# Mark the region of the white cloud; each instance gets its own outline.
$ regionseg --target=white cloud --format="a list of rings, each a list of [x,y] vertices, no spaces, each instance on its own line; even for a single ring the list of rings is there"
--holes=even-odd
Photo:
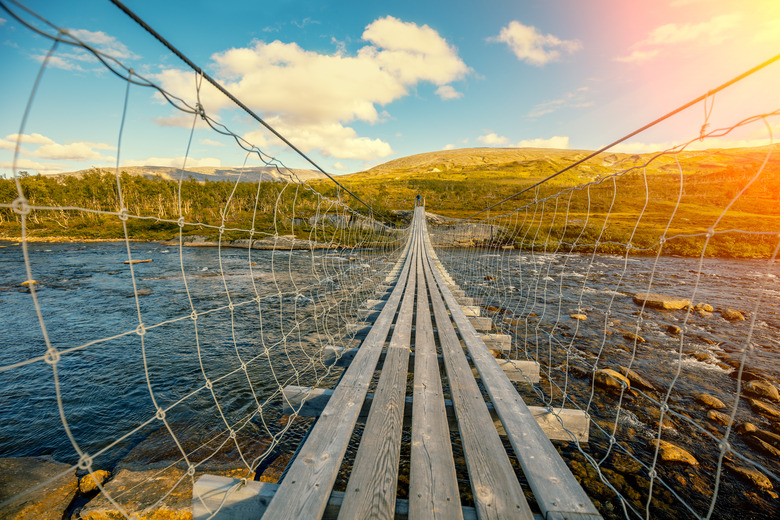
[[[125,45],[112,36],[107,34],[102,31],[91,31],[84,29],[73,29],[68,31],[69,34],[100,51],[119,60],[133,60],[141,57],[134,53]]]
[[[560,98],[544,102],[532,108],[526,117],[536,118],[554,112],[563,108],[583,108],[595,105],[593,101],[585,101],[585,96],[589,89],[588,87],[581,87],[565,94]]]
[[[447,144],[441,149],[444,150],[452,150],[456,148],[457,147],[453,144]]]
[[[105,143],[84,142],[74,142],[66,144],[60,144],[41,134],[22,134],[21,142],[28,145],[40,145],[33,149],[22,147],[21,156],[28,157],[68,161],[109,160],[112,158],[104,156],[97,150],[111,150],[115,147]],[[16,145],[18,134],[11,134],[0,140],[0,149],[14,149]]]
[[[332,168],[335,170],[341,171],[345,171],[347,169],[342,163],[337,161],[338,162],[333,163]]]
[[[534,26],[527,26],[517,21],[512,21],[507,26],[502,28],[498,36],[490,38],[487,40],[506,43],[520,61],[525,61],[531,65],[542,66],[549,62],[559,60],[562,52],[570,54],[582,48],[581,43],[577,40],[563,40],[551,34],[542,34]]]
[[[143,159],[127,159],[121,161],[120,166],[159,166],[181,168],[184,163],[185,159],[182,155],[181,157],[150,157]],[[221,167],[221,159],[212,157],[197,159],[189,156],[186,160],[186,167]]]
[[[0,26],[4,25],[7,21],[5,18],[0,17]]]
[[[457,95],[455,88],[441,88],[466,76],[471,71],[459,57],[456,49],[427,25],[420,26],[388,16],[368,24],[362,36],[367,43],[353,55],[348,55],[342,50],[332,54],[322,54],[304,49],[295,43],[254,41],[250,47],[232,49],[214,54],[212,60],[219,79],[231,92],[268,120],[275,119],[288,131],[296,133],[303,143],[289,135],[293,143],[321,151],[325,155],[346,159],[356,157],[367,159],[384,156],[391,153],[389,145],[379,140],[360,137],[346,124],[355,121],[378,123],[383,119],[377,107],[386,105],[408,94],[408,89],[424,81],[439,86],[438,94],[442,97]],[[191,102],[194,97],[192,73],[169,68],[158,75],[157,79],[165,89]],[[201,89],[201,102],[210,114],[232,106],[230,101],[208,84]],[[169,118],[160,123],[174,123]]]
[[[516,143],[515,147],[520,148],[548,148],[567,149],[569,146],[569,136],[554,136],[548,139],[541,138],[526,140],[522,140]]]
[[[448,85],[441,85],[435,92],[442,100],[446,100],[457,99],[461,98],[463,94],[455,90],[452,86]]]
[[[212,146],[220,147],[224,147],[225,145],[224,143],[210,139],[206,138],[205,138],[200,141],[201,144]]]
[[[509,139],[503,136],[499,136],[495,133],[488,133],[490,134],[483,135],[476,138],[479,142],[489,146],[504,145],[509,143]]]
[[[60,173],[66,170],[66,166],[58,163],[46,163],[23,158],[20,158],[17,162],[17,172],[22,171],[34,171],[40,174],[49,174]],[[0,161],[0,168],[4,168],[10,170],[12,169],[12,161]]]
[[[614,61],[627,62],[639,62],[651,59],[658,55],[663,47],[672,46],[677,50],[681,44],[694,42],[699,45],[716,45],[722,43],[730,35],[734,34],[733,28],[737,27],[742,17],[739,13],[713,16],[707,21],[696,23],[671,23],[662,25],[652,30],[645,39],[638,42],[632,46],[634,50],[628,56],[616,57]]]

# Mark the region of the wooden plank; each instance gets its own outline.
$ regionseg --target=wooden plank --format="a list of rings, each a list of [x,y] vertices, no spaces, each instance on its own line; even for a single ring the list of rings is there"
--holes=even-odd
[[[339,517],[351,519],[363,518],[392,519],[394,514],[398,477],[405,397],[417,272],[417,261],[420,241],[418,231],[411,253],[411,267],[392,337],[388,346],[383,367],[347,486]]]
[[[528,406],[529,410],[536,421],[550,440],[572,441],[569,431],[581,442],[587,442],[589,438],[589,417],[584,411],[573,409],[556,409],[554,414],[549,412],[546,407]],[[333,393],[333,390],[295,386],[288,386],[283,389],[284,399],[290,403],[283,408],[283,413],[292,413],[293,408],[299,409],[298,414],[305,417],[319,417]],[[458,424],[453,409],[452,401],[445,398],[444,403],[447,419],[450,428],[457,428]],[[499,434],[503,437],[506,433],[492,403],[486,403],[487,408]],[[365,422],[374,396],[369,393],[366,397],[358,418],[358,422]],[[414,406],[412,397],[407,397],[404,418],[404,426],[413,425],[413,413],[409,411]]]
[[[484,331],[486,332],[492,330],[493,325],[491,317],[469,317],[468,319],[472,325],[473,328],[478,331]]]
[[[543,515],[548,519],[551,513],[581,513],[601,518],[598,512],[532,415],[515,388],[502,371],[466,316],[464,316],[456,299],[446,286],[438,271],[433,271],[434,277],[455,321],[499,417],[503,425]],[[426,245],[430,252],[432,248],[426,232]]]
[[[466,305],[462,305],[462,310],[466,316],[473,317],[479,317],[481,313],[480,312],[480,308],[477,306]]]
[[[255,481],[249,481],[242,483],[240,479],[211,475],[203,475],[193,486],[193,520],[257,520],[261,518],[272,519],[263,516],[268,504],[280,486],[274,483]],[[335,520],[338,516],[344,497],[344,492],[333,491],[330,495],[322,520]],[[395,502],[395,520],[407,520],[409,516],[409,501],[398,498]],[[477,520],[476,510],[471,507],[462,507],[461,512],[464,520]],[[545,520],[537,514],[534,520]],[[220,507],[224,499],[225,503]]]
[[[485,428],[492,420],[462,349],[435,283],[428,263],[424,265],[448,379],[457,419],[477,511],[479,518],[516,518],[532,519],[532,514],[501,441],[495,428]],[[500,371],[497,365],[492,364]]]
[[[427,286],[424,274],[421,254],[418,258],[418,281],[414,363],[414,385],[413,389],[409,515],[412,520],[446,519],[457,520],[463,518],[460,504],[459,491],[453,457],[448,421],[440,376],[440,368],[435,346]]]
[[[411,265],[411,260],[408,253],[413,234],[409,239],[404,266],[397,283],[381,312],[354,359],[340,381],[322,414],[314,426],[266,511],[268,518],[281,519],[321,518],[358,416],[380,354],[384,345],[403,292]]]
[[[489,349],[504,351],[511,351],[511,336],[504,334],[480,334],[480,337]],[[464,313],[467,317],[469,315]]]

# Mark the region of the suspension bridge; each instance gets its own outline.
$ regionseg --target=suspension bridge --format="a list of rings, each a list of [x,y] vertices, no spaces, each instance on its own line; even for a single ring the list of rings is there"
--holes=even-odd
[[[16,140],[11,179],[0,179],[0,291],[5,322],[0,362],[0,517],[71,518],[516,518],[588,520],[599,518],[776,518],[780,480],[779,276],[780,222],[774,203],[780,166],[772,132],[780,111],[744,115],[725,127],[707,130],[714,96],[780,59],[774,57],[597,151],[566,159],[567,166],[466,218],[436,219],[419,203],[405,225],[372,207],[372,200],[329,175],[121,3],[116,4],[193,69],[193,92],[183,99],[15,1],[0,3],[13,20],[53,43],[34,81]],[[186,155],[172,180],[134,178],[119,168],[85,174],[68,193],[56,178],[24,175],[18,166],[23,144],[36,134],[27,117],[36,110],[35,95],[62,46],[91,53],[123,83],[117,157],[120,153],[132,91],[152,91],[193,122],[180,141]],[[197,100],[206,80],[326,176],[310,182],[212,117]],[[187,178],[189,154],[198,123],[212,135],[228,138],[275,182],[251,178],[241,169],[226,181],[202,184]],[[611,147],[699,103],[709,104],[704,123],[691,128],[691,140],[653,154],[602,157]],[[733,154],[731,170],[685,150],[692,143],[717,138],[740,128],[764,134],[769,146],[718,154],[718,162]],[[108,244],[41,240],[79,229],[96,229],[119,240]],[[605,173],[567,186],[560,175],[596,163]],[[734,251],[748,251],[753,258],[729,258]],[[712,196],[726,182],[735,189]]]

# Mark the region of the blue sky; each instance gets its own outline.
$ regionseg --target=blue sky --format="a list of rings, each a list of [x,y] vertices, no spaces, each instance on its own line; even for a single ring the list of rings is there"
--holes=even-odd
[[[425,1],[362,2],[328,1],[234,2],[126,0],[129,7],[331,173],[355,172],[401,156],[443,149],[482,146],[520,146],[596,149],[780,52],[780,1],[674,0]],[[49,61],[25,129],[18,169],[48,173],[114,165],[118,154],[122,165],[182,166],[193,117],[174,110],[150,89],[131,87],[121,149],[117,145],[126,84],[80,50],[61,44]],[[107,0],[53,1],[28,0],[23,4],[176,95],[195,103],[195,77],[181,62]],[[0,58],[4,72],[0,102],[0,174],[9,175],[17,135],[33,81],[51,42],[23,27],[7,13],[0,10]],[[776,64],[716,97],[708,128],[727,127],[741,119],[780,108],[780,64]],[[203,87],[200,98],[208,114],[292,168],[308,166],[211,88]],[[698,106],[621,146],[620,150],[641,152],[662,149],[696,137],[704,121],[704,106]],[[202,125],[196,125],[188,166],[241,166],[245,152]],[[762,145],[768,142],[766,125],[758,124],[706,143],[706,147]]]

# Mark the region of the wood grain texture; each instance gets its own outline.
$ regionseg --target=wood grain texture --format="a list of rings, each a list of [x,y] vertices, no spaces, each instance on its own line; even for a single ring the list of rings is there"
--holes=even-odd
[[[301,519],[320,518],[324,511],[375,368],[397,310],[411,268],[410,245],[419,225],[415,223],[406,248],[406,256],[398,281],[380,314],[355,357],[336,388],[326,407],[287,473],[265,514],[266,518],[296,520]]]
[[[462,312],[456,299],[446,286],[439,272],[434,269],[433,274],[467,348],[506,432],[543,515],[549,519],[551,513],[580,513],[600,519],[598,512],[539,425],[513,385],[496,362],[470,322],[473,318],[467,318]],[[430,256],[432,248],[426,233],[426,243]]]
[[[403,298],[373,400],[350,476],[339,516],[343,519],[360,519],[364,518],[389,519],[394,518],[404,411],[406,385],[416,284],[417,262],[421,235],[417,232],[413,239],[410,270]]]
[[[452,451],[448,421],[440,376],[439,362],[435,346],[427,286],[424,275],[422,255],[417,261],[418,273],[417,310],[416,318],[413,395],[409,508],[409,519],[416,520],[450,519],[458,520],[463,518]]]
[[[477,511],[480,519],[531,519],[533,516],[496,430],[479,388],[474,378],[441,296],[437,290],[430,267],[426,262],[424,267],[447,374]],[[494,361],[494,366],[500,371]]]

